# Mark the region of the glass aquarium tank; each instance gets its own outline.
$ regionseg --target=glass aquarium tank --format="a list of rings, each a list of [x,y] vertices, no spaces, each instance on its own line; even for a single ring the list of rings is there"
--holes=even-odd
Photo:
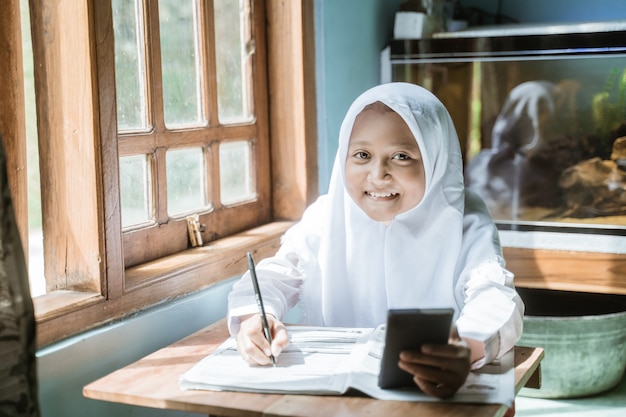
[[[626,235],[626,21],[570,25],[515,25],[437,34],[428,39],[392,41],[390,48],[391,77],[395,81],[407,81],[424,86],[437,95],[449,110],[456,126],[464,155],[466,185],[482,196],[500,228],[506,230],[559,230],[618,235]]]

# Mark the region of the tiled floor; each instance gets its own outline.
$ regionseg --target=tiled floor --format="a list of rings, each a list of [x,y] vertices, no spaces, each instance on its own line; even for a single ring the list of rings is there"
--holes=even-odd
[[[626,373],[620,384],[613,389],[605,393],[587,398],[551,400],[518,396],[516,399],[516,417],[532,416],[549,417],[562,417],[566,416],[579,417],[626,417]]]

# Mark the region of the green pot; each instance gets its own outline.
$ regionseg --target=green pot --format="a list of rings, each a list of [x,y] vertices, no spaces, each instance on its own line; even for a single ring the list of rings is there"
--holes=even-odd
[[[541,389],[522,388],[520,396],[547,398],[568,398],[595,395],[613,388],[621,381],[626,367],[626,296],[539,290],[519,289],[520,294],[526,305],[523,336],[517,345],[541,347],[545,349],[545,356],[541,363],[542,380]]]

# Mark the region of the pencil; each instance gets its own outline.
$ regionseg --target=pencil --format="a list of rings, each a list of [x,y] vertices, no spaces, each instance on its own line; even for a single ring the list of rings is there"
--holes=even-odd
[[[264,307],[260,289],[257,278],[256,274],[255,265],[252,256],[250,252],[248,252],[247,255],[248,266],[249,270],[255,293],[257,303],[262,322],[263,329],[265,336],[269,343],[271,348],[272,338],[267,319]],[[270,358],[272,362],[273,366],[276,366],[276,360],[273,354],[270,353]]]

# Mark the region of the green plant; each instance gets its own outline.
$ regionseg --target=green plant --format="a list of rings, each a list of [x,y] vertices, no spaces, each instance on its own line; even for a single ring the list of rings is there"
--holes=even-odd
[[[592,98],[592,118],[596,133],[602,141],[611,141],[615,138],[610,138],[610,132],[624,122],[626,122],[626,68],[620,74],[618,68],[613,68],[607,79],[603,90],[595,94]]]

